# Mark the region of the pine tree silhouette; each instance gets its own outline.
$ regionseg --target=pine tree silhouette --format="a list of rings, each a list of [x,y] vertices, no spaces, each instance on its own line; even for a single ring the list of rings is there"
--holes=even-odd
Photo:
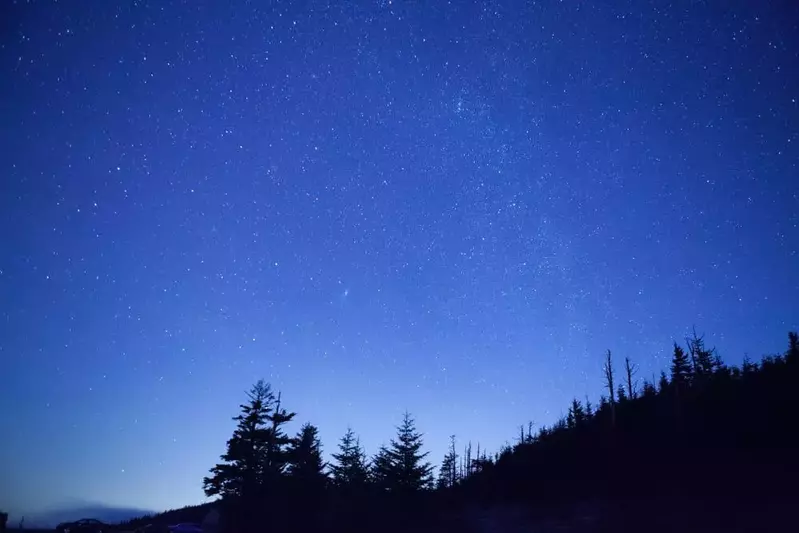
[[[335,484],[340,487],[357,488],[363,487],[367,484],[369,476],[369,467],[366,455],[361,445],[352,428],[348,428],[346,433],[341,439],[339,445],[339,452],[331,455],[334,461],[329,467]]]
[[[455,435],[450,435],[450,447],[442,462],[439,472],[438,482],[437,484],[438,488],[447,488],[454,487],[458,482],[458,477],[457,462],[459,457],[456,451],[455,445],[456,445]]]
[[[678,390],[684,390],[690,384],[692,376],[692,364],[688,357],[682,348],[675,342],[671,364],[671,384]]]
[[[789,346],[786,352],[785,356],[786,362],[793,364],[799,362],[799,334],[796,332],[789,332]]]
[[[567,418],[567,426],[570,428],[574,428],[582,425],[585,421],[586,417],[585,412],[582,405],[580,401],[576,399],[573,399],[568,411]]]
[[[585,412],[586,418],[592,418],[594,415],[594,410],[593,405],[587,395],[586,397],[585,408]]]
[[[321,443],[318,436],[318,429],[309,423],[305,423],[292,443],[287,453],[289,461],[287,471],[288,475],[303,486],[315,487],[324,485],[327,479],[324,470],[325,466],[322,456]]]
[[[267,442],[265,462],[263,469],[263,473],[267,480],[279,478],[285,471],[289,461],[289,451],[288,447],[292,444],[292,440],[285,432],[283,426],[294,419],[297,413],[289,412],[281,406],[281,394],[278,393],[274,409],[266,415],[268,425],[267,436]]]
[[[686,338],[686,342],[688,347],[693,373],[697,381],[701,384],[706,383],[714,373],[714,349],[709,350],[705,347],[704,336],[699,336],[694,327],[691,337]]]
[[[741,367],[727,366],[695,331],[686,351],[674,342],[669,374],[661,372],[659,382],[644,380],[640,392],[632,379],[636,368],[626,359],[622,384],[615,381],[609,351],[604,364],[604,386],[611,398],[601,395],[597,409],[573,398],[566,416],[532,434],[532,426],[518,428],[518,444],[512,448],[507,443],[491,453],[479,444],[473,458],[471,443],[459,457],[453,437],[438,476],[438,488],[458,487],[441,494],[428,494],[432,470],[422,449],[422,435],[407,412],[389,446],[380,447],[370,468],[363,450],[351,428],[342,438],[330,469],[335,483],[326,484],[317,428],[306,423],[294,440],[287,437],[283,428],[295,415],[284,410],[266,382],[258,381],[247,394],[248,401],[240,407],[236,428],[220,461],[203,481],[206,494],[234,502],[230,531],[360,531],[385,530],[386,518],[401,531],[418,529],[425,505],[491,504],[508,501],[540,501],[543,508],[598,498],[604,507],[623,504],[623,516],[639,528],[641,520],[669,507],[663,530],[721,530],[781,530],[763,525],[773,516],[791,516],[794,503],[799,496],[793,475],[799,468],[799,457],[789,451],[799,448],[799,437],[794,430],[795,391],[799,385],[799,336],[791,331],[785,354],[765,357],[759,365],[745,358]],[[674,494],[702,494],[702,500],[673,507]],[[281,517],[290,505],[303,510],[298,524],[289,524]],[[634,472],[653,472],[657,482],[637,481]],[[726,520],[737,529],[701,520]],[[751,487],[784,487],[780,490],[749,491]],[[752,507],[758,510],[754,521],[746,514]],[[321,518],[340,522],[331,529]],[[696,462],[697,468],[686,468],[686,458]],[[404,524],[394,523],[402,517],[411,517]],[[346,488],[362,485],[357,493]],[[615,526],[606,530],[628,531]]]
[[[204,478],[203,483],[204,490],[207,496],[224,496],[247,497],[256,495],[260,490],[259,485],[264,481],[261,476],[268,448],[270,435],[267,424],[274,405],[274,396],[268,383],[260,379],[247,393],[249,402],[240,406],[241,414],[233,418],[238,423],[233,435],[228,441],[226,453],[220,457],[222,462],[211,468],[211,476]]]
[[[372,484],[380,491],[387,491],[392,489],[394,465],[392,455],[389,449],[383,444],[374,456],[371,462],[370,477]]]
[[[432,480],[432,467],[429,463],[424,461],[429,452],[422,453],[421,449],[423,445],[422,434],[416,430],[414,418],[406,411],[401,425],[397,429],[397,436],[392,440],[389,449],[382,449],[375,459],[375,466],[386,486],[391,491],[406,493],[412,493],[429,487]]]

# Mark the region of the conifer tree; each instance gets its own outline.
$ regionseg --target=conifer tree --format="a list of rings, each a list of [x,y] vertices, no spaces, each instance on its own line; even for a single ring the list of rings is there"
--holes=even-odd
[[[292,420],[296,415],[296,413],[290,412],[281,407],[281,394],[278,393],[274,409],[266,415],[267,424],[268,424],[266,441],[267,443],[265,461],[263,467],[263,474],[266,483],[276,481],[284,473],[289,461],[289,447],[292,443],[292,439],[285,433],[283,426]]]
[[[597,416],[602,415],[610,410],[610,405],[606,396],[601,394],[596,412]]]
[[[373,485],[378,489],[382,491],[392,490],[392,476],[394,468],[392,461],[392,456],[390,450],[384,445],[382,445],[371,461],[370,478]]]
[[[391,442],[390,446],[387,450],[387,462],[384,457],[380,457],[381,477],[385,480],[389,490],[405,493],[415,492],[429,487],[432,480],[432,466],[424,460],[428,452],[421,453],[421,449],[423,445],[422,434],[416,430],[415,422],[407,411],[404,415],[402,424],[397,428],[397,436]],[[378,463],[377,457],[374,463]]]
[[[218,496],[250,497],[256,495],[260,490],[260,486],[264,481],[262,474],[268,451],[270,435],[267,424],[273,412],[274,396],[268,383],[260,379],[247,393],[249,402],[240,406],[241,414],[233,418],[238,423],[232,437],[228,440],[226,453],[221,456],[221,462],[211,469],[211,476],[204,478],[203,483],[204,490],[207,496]]]
[[[369,475],[369,467],[367,463],[366,455],[352,428],[348,428],[346,433],[341,439],[339,445],[339,452],[331,455],[335,462],[329,466],[334,482],[337,486],[354,488],[363,486],[367,483]]]
[[[318,429],[309,423],[305,423],[292,443],[288,451],[289,464],[287,470],[288,475],[303,487],[312,488],[324,486],[326,479],[324,471],[325,466],[322,456],[321,443],[318,436]]]
[[[447,453],[444,458],[441,465],[437,484],[439,488],[449,488],[455,486],[458,481],[457,461],[458,457],[455,446],[456,442],[455,435],[450,435],[450,446]]]
[[[286,449],[287,462],[284,476],[281,481],[286,490],[278,494],[273,494],[265,501],[260,502],[260,508],[267,507],[272,508],[265,517],[268,522],[268,531],[313,531],[319,529],[324,495],[328,480],[324,470],[325,466],[322,456],[322,449],[317,428],[309,423],[305,423]],[[303,514],[296,518],[283,511],[284,506],[303,509]],[[288,524],[295,521],[302,525],[297,530]]]
[[[793,331],[788,333],[789,339],[789,346],[786,352],[785,357],[786,362],[795,363],[799,362],[799,334]]]
[[[714,349],[706,349],[704,341],[704,337],[697,334],[694,327],[692,337],[686,338],[691,361],[693,373],[697,380],[702,383],[706,382],[714,372]]]
[[[582,405],[580,401],[576,399],[573,399],[568,412],[567,417],[567,425],[569,428],[580,427],[585,420],[585,412]]]
[[[671,383],[676,389],[681,390],[689,385],[692,375],[692,365],[683,349],[675,342],[674,347],[673,355],[671,363]]]

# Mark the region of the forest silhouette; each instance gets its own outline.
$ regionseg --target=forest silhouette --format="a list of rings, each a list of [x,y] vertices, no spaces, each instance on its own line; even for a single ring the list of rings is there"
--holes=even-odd
[[[535,431],[531,423],[521,426],[513,444],[491,454],[468,443],[460,447],[454,435],[436,476],[423,448],[423,437],[410,413],[405,414],[391,443],[368,457],[352,427],[339,440],[329,465],[324,462],[317,428],[308,422],[292,437],[284,427],[298,415],[285,409],[281,397],[264,381],[255,382],[235,418],[236,428],[220,461],[202,482],[207,496],[218,497],[222,533],[343,531],[479,531],[475,519],[522,508],[529,523],[553,523],[567,531],[766,531],[792,526],[796,501],[799,446],[797,393],[799,382],[799,336],[791,331],[785,353],[765,356],[759,363],[746,358],[741,366],[728,366],[696,331],[682,345],[674,342],[669,372],[662,372],[657,380],[638,379],[636,365],[628,358],[619,363],[608,350],[602,367],[605,391],[596,405],[574,398],[565,417]],[[151,519],[131,520],[131,527]],[[196,515],[204,506],[186,509]]]

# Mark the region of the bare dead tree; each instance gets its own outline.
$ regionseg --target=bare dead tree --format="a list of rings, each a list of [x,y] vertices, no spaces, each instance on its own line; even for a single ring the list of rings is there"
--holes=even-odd
[[[469,477],[472,473],[472,445],[471,441],[466,445],[464,453],[465,473],[463,477],[464,479]]]
[[[627,394],[630,399],[635,399],[637,395],[637,379],[635,382],[633,379],[636,374],[638,370],[638,365],[630,361],[629,357],[625,357],[625,369],[627,389]]]
[[[612,358],[611,351],[608,349],[606,353],[606,357],[603,368],[605,384],[609,394],[609,401],[611,413],[611,425],[615,427],[615,422],[616,414],[615,410],[616,398],[616,392],[614,386],[614,376],[612,364]]]

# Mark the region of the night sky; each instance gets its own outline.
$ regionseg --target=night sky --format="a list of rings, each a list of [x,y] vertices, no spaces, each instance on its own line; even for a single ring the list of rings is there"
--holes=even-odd
[[[159,510],[205,501],[200,481],[223,451],[245,390],[261,376],[283,392],[284,406],[299,413],[292,432],[305,420],[318,424],[327,453],[351,424],[371,455],[390,438],[405,409],[414,414],[436,465],[451,433],[495,451],[527,422],[553,423],[573,397],[598,399],[604,349],[637,362],[645,379],[667,367],[671,345],[695,326],[729,363],[785,349],[787,330],[799,328],[799,81],[799,16],[793,2],[609,1],[340,1],[123,1],[2,2],[0,34],[0,352],[3,382],[0,391],[0,505],[18,514],[78,500]]]

